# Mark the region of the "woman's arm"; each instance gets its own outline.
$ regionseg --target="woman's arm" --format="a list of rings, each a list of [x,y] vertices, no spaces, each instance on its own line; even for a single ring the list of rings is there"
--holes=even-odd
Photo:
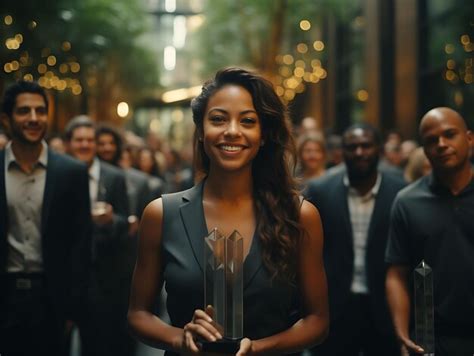
[[[145,343],[158,348],[177,351],[181,350],[181,342],[183,338],[183,329],[173,327],[165,323],[155,315],[151,311],[162,285],[161,266],[161,248],[163,211],[162,200],[158,199],[150,203],[144,211],[140,225],[139,232],[138,255],[131,286],[130,301],[128,315],[129,326],[136,337]]]
[[[329,326],[329,319],[327,286],[322,254],[323,246],[323,234],[321,220],[318,211],[311,203],[304,201],[301,208],[300,217],[300,223],[304,232],[300,248],[298,273],[302,297],[304,304],[302,309],[306,311],[306,315],[287,330],[269,337],[251,342],[251,349],[249,354],[260,354],[264,355],[293,353],[320,343],[327,337]]]
[[[212,324],[211,318],[202,310],[196,310],[192,319],[183,329],[168,325],[152,313],[154,303],[163,283],[161,273],[161,250],[163,211],[162,199],[157,199],[148,205],[144,211],[140,224],[139,236],[138,255],[132,282],[128,315],[129,326],[136,337],[145,343],[157,348],[178,352],[199,353],[195,340],[201,338],[213,341],[221,337]]]

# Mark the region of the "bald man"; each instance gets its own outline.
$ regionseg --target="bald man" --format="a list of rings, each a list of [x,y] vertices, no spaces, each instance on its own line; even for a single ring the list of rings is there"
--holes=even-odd
[[[411,313],[412,274],[415,267],[423,260],[433,269],[435,336],[435,356],[474,356],[474,183],[470,160],[470,151],[473,144],[472,133],[467,129],[464,119],[454,110],[442,107],[430,110],[421,120],[419,132],[424,151],[434,169],[431,174],[422,178],[399,192],[392,208],[389,238],[386,254],[386,261],[389,265],[386,281],[387,296],[397,334],[401,342],[404,354],[422,354],[426,351],[414,342],[413,330],[413,313]]]

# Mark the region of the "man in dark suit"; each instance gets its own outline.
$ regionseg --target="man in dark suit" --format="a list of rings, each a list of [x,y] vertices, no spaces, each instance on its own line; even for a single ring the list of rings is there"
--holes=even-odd
[[[70,321],[79,322],[83,313],[83,302],[86,294],[90,261],[90,231],[91,225],[87,169],[85,165],[70,158],[51,151],[43,139],[47,129],[48,103],[46,93],[37,83],[19,81],[6,90],[2,108],[2,118],[12,139],[0,153],[0,289],[0,355],[64,355],[65,333]]]
[[[128,299],[130,272],[129,266],[125,259],[128,253],[127,249],[128,239],[128,204],[125,177],[121,170],[105,162],[99,160],[96,156],[95,124],[88,116],[78,116],[69,122],[65,130],[66,145],[68,153],[87,164],[89,168],[89,184],[93,223],[92,246],[92,263],[90,289],[87,298],[88,310],[86,314],[86,321],[79,327],[82,341],[82,351],[84,355],[133,355],[135,343],[126,330],[126,315]]]
[[[362,351],[364,356],[381,355],[399,355],[400,349],[395,337],[385,297],[384,288],[385,271],[384,254],[388,233],[390,207],[396,194],[404,186],[403,182],[388,174],[379,172],[377,168],[380,154],[380,138],[375,128],[366,124],[357,124],[347,129],[343,136],[343,151],[346,170],[310,182],[306,192],[306,197],[317,206],[321,215],[325,237],[324,258],[328,282],[331,320],[330,336],[323,344],[313,350],[315,355],[343,356],[358,356]]]

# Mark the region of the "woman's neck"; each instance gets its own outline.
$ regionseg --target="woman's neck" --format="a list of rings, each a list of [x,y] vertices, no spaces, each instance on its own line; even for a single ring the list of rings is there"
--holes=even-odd
[[[220,200],[227,200],[236,201],[244,199],[248,199],[253,197],[253,181],[251,169],[235,172],[227,172],[217,171],[210,169],[209,173],[206,180],[204,191],[205,196]]]

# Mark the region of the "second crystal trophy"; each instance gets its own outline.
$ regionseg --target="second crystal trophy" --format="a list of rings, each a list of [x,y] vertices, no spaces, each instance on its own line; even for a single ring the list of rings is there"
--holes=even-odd
[[[215,342],[202,342],[202,351],[227,354],[235,354],[239,349],[241,340],[243,336],[243,238],[236,230],[228,237],[222,236],[216,228],[205,238],[204,259],[205,263],[204,274],[204,294],[205,308],[212,311],[212,317],[219,332],[223,335],[223,339]]]
[[[414,303],[415,325],[415,342],[424,349],[424,355],[430,356],[434,356],[435,349],[434,326],[433,285],[433,275],[431,267],[423,261],[414,269]]]

